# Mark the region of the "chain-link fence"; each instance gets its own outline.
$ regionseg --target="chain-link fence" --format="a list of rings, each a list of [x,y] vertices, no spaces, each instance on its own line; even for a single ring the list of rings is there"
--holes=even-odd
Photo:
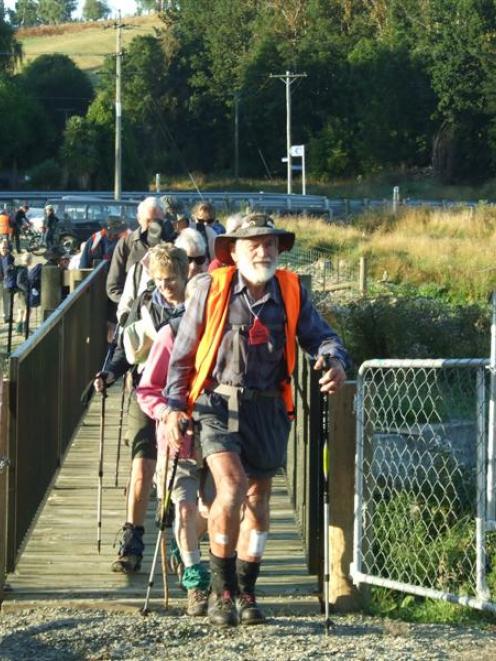
[[[357,448],[354,559],[352,574],[355,583],[363,582],[419,595],[442,599],[496,612],[496,535],[493,521],[489,520],[487,508],[494,489],[491,467],[495,459],[488,455],[488,411],[495,404],[491,397],[489,360],[375,360],[364,362],[359,371],[357,402]]]
[[[291,252],[282,252],[279,257],[279,266],[290,269],[301,274],[312,275],[312,291],[319,292],[336,291],[341,289],[358,290],[360,286],[360,267],[359,262],[352,262],[333,254],[328,250],[305,249],[295,245]]]

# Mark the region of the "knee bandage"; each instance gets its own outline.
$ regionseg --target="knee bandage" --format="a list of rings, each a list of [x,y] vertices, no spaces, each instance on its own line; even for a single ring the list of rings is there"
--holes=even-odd
[[[248,553],[252,556],[260,559],[263,555],[268,535],[268,533],[255,530],[251,530],[249,542]]]

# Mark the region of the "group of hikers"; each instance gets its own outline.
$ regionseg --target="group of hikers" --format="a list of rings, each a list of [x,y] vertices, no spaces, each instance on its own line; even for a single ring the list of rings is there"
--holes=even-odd
[[[0,212],[0,238],[14,242],[17,253],[21,253],[21,236],[24,227],[32,225],[27,215],[30,208],[29,203],[25,202],[13,212],[6,204]],[[44,208],[42,232],[47,249],[53,248],[55,241],[55,235],[59,221],[52,204],[46,204]]]
[[[18,319],[14,330],[20,334],[26,334],[30,331],[28,327],[30,311],[40,305],[41,297],[41,273],[42,263],[33,264],[32,254],[22,248],[21,241],[23,228],[32,225],[27,215],[30,208],[26,201],[17,210],[13,211],[6,205],[0,212],[0,281],[2,285],[3,313],[4,323],[13,323],[14,315]],[[43,226],[42,231],[47,249],[45,256],[45,261],[56,265],[62,268],[68,268],[70,255],[55,245],[55,233],[59,221],[51,204],[47,204],[44,209]]]
[[[256,597],[256,587],[269,529],[269,507],[272,479],[284,465],[288,436],[294,413],[290,378],[295,367],[297,342],[314,360],[322,393],[334,394],[344,381],[349,357],[339,337],[323,319],[295,273],[277,268],[278,253],[291,250],[296,235],[276,227],[271,217],[262,213],[235,214],[226,219],[225,227],[217,221],[213,205],[200,201],[188,215],[173,198],[147,197],[137,208],[138,229],[123,232],[115,218],[108,221],[116,230],[107,252],[103,249],[108,234],[99,237],[100,257],[109,261],[106,286],[109,302],[108,326],[110,347],[103,368],[95,375],[94,390],[103,394],[117,380],[126,376],[132,388],[127,418],[127,439],[131,449],[131,469],[127,492],[126,518],[112,571],[127,573],[139,572],[144,552],[143,533],[150,494],[154,481],[160,498],[165,498],[165,485],[170,485],[174,512],[174,537],[169,560],[187,594],[187,614],[207,617],[213,625],[259,624],[266,620]],[[209,562],[201,563],[200,541],[208,531]],[[95,236],[86,243],[94,245]]]

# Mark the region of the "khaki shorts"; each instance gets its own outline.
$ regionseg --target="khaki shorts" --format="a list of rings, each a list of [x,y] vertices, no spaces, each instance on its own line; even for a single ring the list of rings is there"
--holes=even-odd
[[[174,504],[184,501],[194,503],[200,498],[203,503],[207,505],[211,504],[215,496],[215,489],[212,476],[208,468],[204,463],[196,445],[195,459],[179,459],[178,463],[173,487],[171,497]],[[165,454],[159,454],[157,461],[156,473],[157,491],[158,498],[162,498],[164,487],[164,475],[166,460]],[[172,468],[172,458],[169,458],[168,472],[167,477],[167,486],[170,480]]]

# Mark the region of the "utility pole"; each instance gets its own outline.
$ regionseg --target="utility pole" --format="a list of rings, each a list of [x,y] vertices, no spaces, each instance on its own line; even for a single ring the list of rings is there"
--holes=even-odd
[[[291,145],[291,92],[290,90],[291,86],[296,79],[306,77],[307,73],[295,74],[291,74],[288,70],[284,75],[269,74],[269,78],[276,78],[282,81],[286,86],[286,123],[287,161],[287,191],[288,195],[292,193],[292,168]]]
[[[234,95],[234,177],[237,182],[239,178],[239,104],[240,96],[237,90]]]
[[[122,112],[121,91],[122,69],[122,32],[121,13],[119,10],[118,19],[114,24],[116,31],[116,79],[115,102],[115,161],[114,184],[114,200],[120,200],[122,191]]]

